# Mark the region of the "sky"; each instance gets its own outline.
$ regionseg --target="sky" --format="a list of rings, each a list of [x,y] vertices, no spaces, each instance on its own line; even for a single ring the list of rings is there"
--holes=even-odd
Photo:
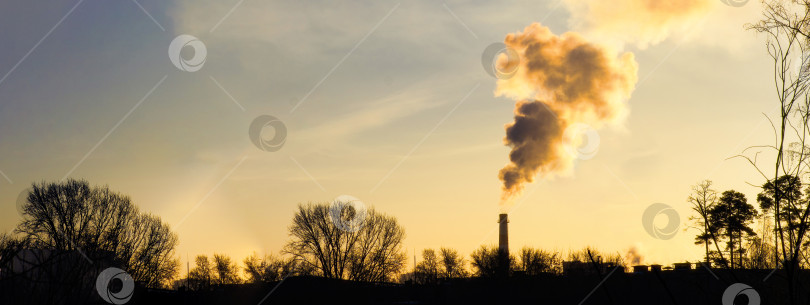
[[[34,3],[22,0],[0,2],[0,220],[0,230],[10,232],[21,218],[16,209],[17,196],[33,182],[80,178],[128,195],[141,210],[160,216],[180,237],[177,253],[183,259],[200,254],[226,253],[239,261],[251,253],[278,253],[288,239],[287,230],[298,203],[329,202],[341,195],[355,196],[367,206],[396,217],[408,234],[404,245],[410,255],[426,248],[452,247],[467,255],[482,245],[495,245],[501,188],[498,173],[509,161],[510,148],[504,145],[504,125],[513,121],[514,100],[495,94],[497,82],[481,65],[484,48],[537,22],[556,35],[571,31],[619,53],[631,52],[638,66],[638,81],[626,102],[627,116],[598,130],[599,150],[590,160],[576,160],[568,173],[528,183],[509,208],[511,249],[529,246],[565,252],[591,246],[606,252],[623,254],[634,246],[648,264],[701,260],[702,248],[693,244],[695,229],[689,229],[689,188],[703,179],[712,179],[718,191],[734,189],[745,193],[752,205],[762,180],[751,165],[735,156],[748,146],[770,143],[774,138],[766,117],[776,115],[771,62],[765,48],[765,38],[743,27],[761,17],[758,0],[735,6],[716,0],[685,0],[654,8],[649,0],[594,2],[578,0],[520,1],[257,1],[253,0],[201,1],[111,1],[87,0]],[[671,239],[656,238],[646,232],[641,220],[645,209],[656,202],[671,206],[680,216],[680,228]],[[206,47],[205,61],[197,71],[182,71],[169,58],[169,46],[178,35],[193,35]],[[252,121],[263,115],[275,116],[286,128],[286,140],[277,151],[261,150],[248,137]],[[639,13],[645,6],[676,17]],[[180,55],[187,60],[195,53],[185,47]],[[661,228],[667,219],[655,218]]]

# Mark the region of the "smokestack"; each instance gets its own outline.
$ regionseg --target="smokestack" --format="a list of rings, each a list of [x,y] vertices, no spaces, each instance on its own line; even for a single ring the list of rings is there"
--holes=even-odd
[[[508,238],[508,214],[503,213],[499,215],[499,252],[507,257],[509,253]]]
[[[499,214],[499,241],[498,262],[498,266],[496,272],[497,276],[502,278],[506,278],[509,276],[510,268],[510,262],[508,240],[508,214],[504,213]]]

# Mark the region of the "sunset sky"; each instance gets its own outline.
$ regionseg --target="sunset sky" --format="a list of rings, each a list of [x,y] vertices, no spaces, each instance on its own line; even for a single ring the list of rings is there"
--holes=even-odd
[[[513,121],[514,99],[495,95],[496,80],[481,67],[483,49],[537,22],[556,35],[571,31],[618,53],[632,52],[638,65],[638,81],[627,104],[627,117],[598,130],[600,145],[594,158],[575,161],[571,170],[552,179],[537,178],[510,205],[510,245],[514,251],[525,245],[564,252],[589,246],[623,255],[631,246],[637,248],[649,264],[702,259],[702,247],[693,245],[695,230],[688,229],[690,186],[706,178],[714,181],[718,192],[732,188],[744,193],[753,205],[762,179],[751,165],[741,159],[728,159],[749,146],[772,143],[773,133],[764,115],[777,115],[771,64],[763,38],[743,26],[760,18],[760,3],[754,0],[737,8],[717,0],[652,1],[632,0],[590,2],[579,0],[521,1],[258,1],[254,0],[156,1],[63,1],[33,4],[25,0],[8,0],[0,3],[0,204],[0,230],[11,231],[20,219],[15,207],[18,194],[32,183],[80,177],[128,195],[141,209],[160,216],[179,236],[178,256],[225,253],[240,261],[250,253],[277,253],[287,240],[287,230],[298,203],[327,202],[341,195],[351,195],[379,211],[395,216],[408,232],[405,243],[409,256],[426,248],[452,247],[467,255],[482,244],[495,245],[501,188],[498,173],[508,162],[509,147],[503,145],[504,125]],[[171,41],[180,34],[194,35],[207,47],[207,58],[199,72],[183,72],[173,65],[167,53]],[[680,213],[681,228],[675,237],[665,241],[650,236],[641,225],[642,212],[653,203],[667,203]],[[278,117],[288,129],[285,145],[276,152],[261,151],[249,140],[248,127],[260,114]]]

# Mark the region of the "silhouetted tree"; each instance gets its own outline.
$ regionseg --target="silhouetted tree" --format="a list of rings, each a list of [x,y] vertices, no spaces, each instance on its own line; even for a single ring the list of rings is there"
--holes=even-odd
[[[190,289],[197,290],[204,289],[208,289],[215,280],[216,279],[214,267],[206,255],[198,255],[195,259],[195,267],[189,271],[189,276],[188,283]]]
[[[446,278],[463,278],[468,276],[465,259],[459,254],[457,250],[442,247],[440,249],[440,253],[441,271],[440,276]]]
[[[763,238],[756,237],[752,237],[748,244],[746,253],[747,255],[743,261],[744,265],[743,267],[749,269],[771,269],[774,265],[772,264],[776,258],[773,245],[767,242],[763,241]]]
[[[496,277],[501,270],[507,270],[510,272],[516,269],[516,261],[514,255],[510,254],[508,260],[504,260],[501,256],[498,246],[486,247],[488,246],[481,246],[480,248],[474,251],[471,255],[471,264],[474,274],[479,277]],[[503,266],[504,262],[506,262],[507,266]]]
[[[97,275],[103,268],[102,264],[91,265],[78,251],[71,251],[36,248],[32,247],[29,239],[3,233],[0,237],[0,304],[86,304],[95,301],[98,295],[92,284],[86,279]]]
[[[239,269],[237,265],[233,262],[229,256],[222,254],[214,254],[213,258],[214,268],[216,275],[216,280],[219,285],[224,285],[237,284],[241,283],[241,279],[239,275]]]
[[[770,212],[773,216],[776,227],[773,232],[775,240],[779,240],[780,235],[787,236],[783,240],[783,245],[788,253],[793,253],[796,248],[801,247],[800,240],[796,235],[804,225],[802,218],[807,216],[802,214],[807,208],[808,201],[802,197],[802,183],[800,177],[793,175],[784,175],[776,179],[765,183],[762,187],[763,191],[758,195],[757,200],[764,214]],[[778,246],[774,250],[778,256]]]
[[[808,172],[810,152],[807,142],[810,131],[810,96],[807,91],[810,84],[810,63],[803,53],[810,50],[810,0],[762,0],[763,10],[762,19],[758,22],[747,25],[747,29],[752,29],[765,36],[767,51],[772,60],[776,102],[779,106],[779,118],[771,121],[775,137],[773,144],[757,147],[772,151],[774,163],[763,170],[759,166],[756,155],[745,158],[753,165],[766,181],[776,181],[784,175],[800,176]],[[798,272],[800,266],[802,247],[810,225],[808,217],[810,210],[810,204],[804,207],[794,229],[784,227],[779,219],[784,207],[782,197],[786,195],[781,192],[773,192],[773,202],[774,224],[776,231],[777,254],[786,271],[788,296],[791,304],[798,304],[797,296],[799,291]],[[799,70],[795,61],[799,61]],[[786,240],[792,237],[793,241]]]
[[[390,281],[403,267],[407,258],[401,246],[405,236],[404,228],[400,227],[395,218],[377,212],[373,209],[366,210],[362,219],[352,219],[349,226],[335,224],[338,219],[333,219],[332,215],[344,215],[345,209],[334,214],[327,203],[311,204],[299,205],[298,210],[289,229],[289,233],[292,239],[284,248],[284,252],[290,254],[301,263],[303,268],[315,270],[319,275],[330,278],[338,278],[362,281]],[[353,216],[360,213],[347,213]],[[354,209],[349,205],[346,209]]]
[[[261,258],[254,253],[246,258],[243,262],[245,266],[244,271],[248,277],[247,281],[252,283],[265,282],[270,282],[282,280],[285,276],[301,276],[314,274],[311,269],[307,269],[302,264],[298,264],[294,259],[289,258],[277,257],[273,255],[268,255]]]
[[[178,238],[159,217],[139,212],[137,208],[127,196],[112,191],[107,187],[92,187],[87,181],[70,179],[64,182],[34,184],[22,208],[23,220],[14,231],[25,239],[28,247],[61,251],[77,251],[91,261],[107,261],[128,272],[134,280],[145,284],[150,287],[162,286],[175,276],[180,263],[173,254]]]
[[[373,209],[366,211],[366,216],[362,226],[357,232],[360,235],[358,241],[350,255],[351,261],[349,268],[350,279],[361,281],[393,281],[395,275],[399,273],[405,265],[407,257],[402,247],[405,236],[405,230],[398,223],[394,217],[378,213]]]
[[[274,269],[268,268],[270,263],[267,256],[262,258],[260,258],[255,252],[243,260],[244,267],[244,271],[247,276],[246,281],[250,283],[255,283],[267,281],[268,282],[276,280],[276,276],[277,275],[273,274]]]
[[[720,198],[719,202],[710,209],[710,223],[719,232],[724,233],[727,240],[727,246],[729,253],[731,269],[735,267],[735,246],[737,249],[737,262],[736,267],[742,267],[742,259],[744,251],[742,244],[743,238],[757,235],[749,225],[758,214],[755,208],[747,202],[745,195],[734,190],[724,191]]]
[[[282,270],[281,272],[282,266],[281,261],[270,255],[261,258],[255,253],[244,259],[243,264],[245,265],[244,270],[247,276],[248,276],[247,281],[252,283],[265,282],[271,282],[279,280],[283,277]]]
[[[462,256],[456,250],[442,247],[438,252],[432,249],[424,249],[422,255],[422,260],[415,266],[414,273],[414,279],[417,283],[428,284],[436,283],[441,278],[463,278],[469,276],[465,266],[466,262]]]
[[[604,253],[590,246],[588,246],[583,249],[569,252],[568,257],[568,261],[577,262],[581,262],[591,264],[595,270],[602,272],[602,267],[598,264],[611,264],[617,267],[625,268],[626,266],[624,259],[619,253],[611,254]]]
[[[710,225],[710,211],[717,203],[717,192],[711,188],[713,182],[707,179],[692,187],[692,194],[689,195],[687,201],[692,204],[692,210],[698,215],[689,217],[694,222],[695,226],[700,232],[695,238],[695,244],[699,245],[703,244],[705,247],[705,261],[710,263],[711,259],[709,244],[714,244],[721,261],[726,260],[722,257],[722,253],[717,242],[717,231],[718,227]]]
[[[18,252],[26,248],[25,240],[3,232],[0,236],[0,279],[3,276],[2,271],[9,268],[12,261]]]
[[[523,247],[518,255],[519,261],[518,266],[518,270],[522,271],[527,275],[532,276],[547,273],[558,274],[562,272],[561,267],[561,258],[560,253],[541,250],[528,247]]]
[[[424,284],[432,284],[437,282],[440,275],[440,263],[438,257],[433,249],[425,249],[422,253],[422,260],[415,266],[414,275],[414,279],[417,283]]]

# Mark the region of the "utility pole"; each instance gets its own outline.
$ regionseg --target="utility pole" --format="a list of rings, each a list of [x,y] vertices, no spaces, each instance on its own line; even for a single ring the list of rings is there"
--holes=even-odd
[[[413,251],[414,254],[413,255],[414,260],[413,267],[413,271],[415,275],[416,262],[416,259],[415,248]]]

